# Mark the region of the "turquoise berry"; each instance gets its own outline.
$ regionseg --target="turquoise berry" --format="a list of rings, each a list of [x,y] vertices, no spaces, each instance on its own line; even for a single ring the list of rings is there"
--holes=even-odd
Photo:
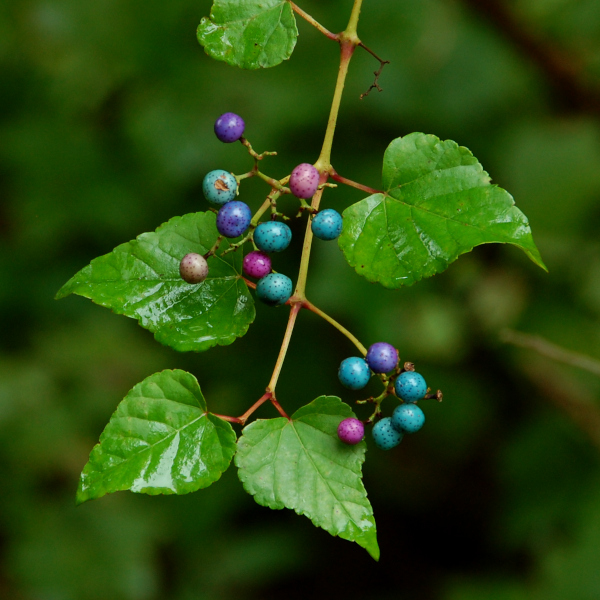
[[[398,445],[402,441],[403,433],[398,431],[392,426],[392,422],[390,417],[385,417],[378,421],[373,427],[372,432],[372,436],[377,446],[378,447],[383,450],[388,450]]]
[[[270,273],[258,281],[256,288],[256,293],[259,299],[270,306],[276,306],[285,304],[292,294],[293,286],[291,279],[283,274],[277,273]]]
[[[407,402],[415,402],[423,398],[427,391],[427,385],[423,376],[418,373],[411,371],[405,371],[396,379],[395,386],[395,390],[398,397]]]
[[[311,227],[313,234],[319,239],[327,241],[330,241],[338,238],[341,232],[343,220],[341,215],[333,209],[326,209],[319,212],[312,218]]]
[[[210,171],[204,178],[202,187],[205,198],[214,205],[221,206],[231,201],[236,197],[237,187],[237,181],[231,173],[221,169]]]
[[[290,244],[292,236],[291,229],[284,223],[273,221],[268,221],[259,224],[256,228],[253,235],[254,242],[259,249],[265,252],[280,252],[286,249]]]
[[[341,362],[338,372],[338,376],[341,384],[350,389],[356,390],[364,388],[370,380],[371,372],[365,360],[359,357],[350,357]]]
[[[413,433],[421,429],[425,421],[425,416],[422,410],[416,405],[412,403],[405,403],[399,405],[394,411],[391,420],[392,426],[399,432]]]

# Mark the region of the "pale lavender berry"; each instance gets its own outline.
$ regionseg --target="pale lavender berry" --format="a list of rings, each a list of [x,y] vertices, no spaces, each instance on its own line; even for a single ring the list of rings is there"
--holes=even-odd
[[[208,274],[208,265],[206,259],[202,256],[196,253],[187,253],[180,262],[180,274],[183,280],[191,284],[197,284],[203,282],[206,278]]]
[[[337,432],[339,439],[346,444],[351,445],[356,445],[364,438],[364,426],[362,422],[355,418],[348,418],[341,421],[338,427]]]
[[[262,278],[271,272],[271,259],[266,253],[259,251],[252,251],[244,257],[243,264],[243,269],[245,273],[251,277],[258,278]]]
[[[235,142],[242,137],[245,127],[244,120],[238,115],[232,112],[228,112],[221,115],[216,121],[214,127],[215,134],[220,141],[227,143]]]
[[[397,349],[390,344],[383,342],[379,342],[370,346],[365,359],[372,371],[376,373],[387,373],[396,367],[399,358]]]
[[[312,165],[307,163],[303,163],[295,167],[290,176],[289,185],[291,191],[297,198],[307,199],[311,198],[315,193],[319,184],[319,171]]]

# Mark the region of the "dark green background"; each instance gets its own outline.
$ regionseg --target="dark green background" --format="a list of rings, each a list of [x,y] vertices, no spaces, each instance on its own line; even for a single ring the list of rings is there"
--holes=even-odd
[[[390,291],[363,281],[345,263],[335,243],[315,242],[308,287],[309,298],[349,327],[365,344],[390,340],[446,398],[426,405],[427,426],[388,454],[369,446],[364,473],[379,529],[382,559],[377,565],[358,546],[329,536],[289,510],[276,512],[257,506],[243,491],[233,468],[214,486],[186,497],[149,497],[120,493],[74,508],[78,474],[119,400],[140,380],[163,368],[184,368],[196,374],[212,411],[238,415],[260,396],[271,374],[288,313],[262,305],[246,338],[200,355],[178,354],[160,346],[134,322],[76,297],[53,302],[56,290],[91,259],[177,215],[207,209],[200,190],[204,173],[218,167],[240,173],[252,165],[240,146],[220,144],[211,132],[215,118],[227,110],[242,114],[255,149],[279,151],[263,168],[278,178],[318,155],[337,69],[338,48],[301,21],[297,48],[290,61],[266,72],[244,72],[207,58],[195,40],[195,27],[210,8],[209,1],[9,0],[0,7],[0,597],[12,600],[298,599],[307,597],[442,600],[586,600],[600,597],[600,468],[598,448],[562,407],[573,401],[583,405],[586,424],[598,412],[599,378],[499,342],[504,326],[537,333],[562,346],[600,358],[600,142],[597,103],[581,101],[574,86],[559,85],[504,33],[457,0],[365,0],[359,34],[390,63],[380,79],[385,91],[360,100],[378,63],[359,51],[351,67],[331,160],[341,175],[378,187],[383,151],[393,138],[417,130],[468,146],[500,185],[508,189],[527,215],[550,274],[538,270],[514,247],[484,246],[461,258],[444,273],[405,290]],[[593,85],[600,73],[600,4],[595,0],[515,0],[507,4],[521,25],[579,66],[578,81]],[[312,314],[301,314],[277,392],[288,413],[322,394],[340,395],[349,402],[361,396],[342,389],[335,374],[340,361],[354,351],[347,341]],[[301,5],[334,32],[344,28],[351,0],[307,1]],[[304,222],[295,224],[292,248],[276,259],[275,269],[295,276]],[[341,209],[362,195],[340,187],[326,192],[324,205]],[[243,183],[243,199],[256,209],[267,189],[254,180]],[[267,405],[257,416],[275,415]]]

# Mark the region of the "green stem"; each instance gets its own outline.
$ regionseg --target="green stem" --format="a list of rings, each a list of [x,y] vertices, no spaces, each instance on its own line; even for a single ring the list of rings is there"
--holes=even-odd
[[[277,383],[289,345],[297,316],[302,306],[300,303],[292,303],[292,305],[285,334],[282,343],[277,361],[270,381],[267,390],[274,397]]]
[[[334,319],[318,308],[308,300],[303,301],[303,307],[318,315],[328,322],[332,325],[352,342],[362,354],[364,357],[367,353],[367,349],[361,344],[359,340],[344,327]]]
[[[341,56],[337,79],[329,117],[321,152],[315,166],[320,174],[319,184],[326,183],[329,175],[331,150],[342,96],[349,65],[353,53],[360,41],[356,33],[362,0],[355,0],[349,22],[345,31],[334,37],[340,44]],[[308,222],[304,240],[299,272],[295,293],[288,301],[291,307],[288,323],[277,361],[270,381],[266,391],[270,400],[282,416],[287,416],[275,398],[275,389],[285,358],[298,313],[305,306],[310,306],[332,323],[337,323],[307,301],[305,297],[305,290],[311,246],[313,237],[310,222]],[[256,225],[261,216],[269,207],[273,199],[277,198],[282,192],[276,187],[252,219],[252,223]],[[359,341],[340,325],[336,324],[338,328],[354,342],[362,353],[366,355],[366,350]],[[317,212],[324,188],[320,188],[314,195],[311,202],[311,207]],[[305,14],[291,2],[290,3],[296,12],[305,18]],[[317,25],[313,18],[311,24]]]
[[[339,40],[338,35],[332,33],[319,23],[310,15],[304,11],[293,2],[288,0],[291,7],[295,12],[328,38],[334,40]]]
[[[352,12],[348,24],[344,33],[353,36],[357,37],[357,27],[359,19],[362,3],[363,0],[355,0],[353,5]],[[357,39],[357,44],[360,44],[360,40]]]

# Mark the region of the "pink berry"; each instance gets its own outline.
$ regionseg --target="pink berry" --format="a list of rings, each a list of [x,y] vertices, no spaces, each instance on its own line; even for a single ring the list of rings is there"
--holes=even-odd
[[[180,262],[180,275],[187,283],[196,284],[203,282],[206,278],[209,270],[206,259],[202,256],[196,253],[187,253]]]
[[[260,279],[271,272],[271,259],[266,253],[259,251],[252,251],[244,257],[243,264],[243,269],[246,274],[252,277]]]
[[[338,436],[341,441],[349,445],[356,445],[364,438],[364,424],[359,420],[355,418],[346,418],[339,425],[337,431]]]
[[[299,198],[306,199],[311,198],[315,193],[319,184],[319,172],[314,166],[307,163],[303,163],[294,168],[291,174],[289,182],[290,189],[295,196]]]

